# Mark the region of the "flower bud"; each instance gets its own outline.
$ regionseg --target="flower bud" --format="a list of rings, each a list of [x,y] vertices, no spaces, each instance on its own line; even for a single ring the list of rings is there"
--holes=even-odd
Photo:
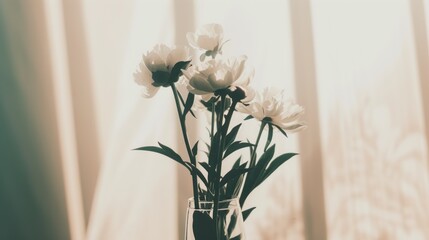
[[[246,98],[246,92],[240,87],[239,86],[235,87],[235,90],[230,91],[230,93],[228,94],[234,102],[238,102]]]

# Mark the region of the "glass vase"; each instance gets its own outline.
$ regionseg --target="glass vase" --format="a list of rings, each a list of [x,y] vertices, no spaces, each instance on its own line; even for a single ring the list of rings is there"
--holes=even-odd
[[[213,219],[213,201],[200,201],[198,210],[195,208],[194,201],[192,197],[188,202],[185,233],[185,240],[242,240],[246,239],[245,235],[243,218],[241,208],[237,198],[220,201],[218,210],[217,225]]]

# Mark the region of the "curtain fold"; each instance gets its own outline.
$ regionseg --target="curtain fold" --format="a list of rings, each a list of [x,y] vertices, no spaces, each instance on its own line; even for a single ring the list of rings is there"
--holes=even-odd
[[[425,133],[426,137],[427,149],[429,149],[429,81],[429,34],[429,20],[427,16],[428,11],[425,12],[425,9],[429,9],[429,1],[419,0],[410,0],[409,3],[410,5],[411,21],[413,29],[414,42],[415,46],[417,71],[419,76],[418,77],[420,81],[420,91],[423,113],[425,121],[424,122]],[[428,157],[428,169],[429,167],[429,155]]]
[[[102,2],[104,11],[99,11],[100,6],[95,2],[84,2],[84,8],[87,21],[91,61],[91,65],[94,72],[93,80],[101,138],[102,163],[86,238],[95,240],[138,239],[179,239],[177,188],[177,165],[161,156],[147,152],[131,150],[146,145],[157,145],[157,140],[177,150],[178,129],[176,122],[177,118],[170,89],[164,88],[151,99],[146,99],[141,96],[140,87],[134,82],[133,73],[142,59],[142,54],[158,43],[174,45],[175,27],[173,1],[166,0],[152,1],[149,8],[146,1],[119,1],[110,0]],[[115,21],[111,20],[115,15]]]
[[[70,92],[72,103],[75,128],[75,139],[76,145],[80,179],[82,191],[82,197],[85,219],[85,223],[88,223],[100,166],[101,162],[99,129],[95,105],[95,92],[92,79],[93,75],[91,69],[88,46],[88,33],[83,11],[82,0],[74,1],[64,0],[62,7],[64,22],[64,35],[67,55],[68,71],[70,82]]]
[[[186,0],[182,1],[173,1],[174,13],[175,34],[174,38],[177,45],[187,45],[186,32],[192,32],[196,28],[195,19],[195,8],[193,0]],[[185,209],[188,207],[188,200],[193,194],[191,185],[193,180],[189,177],[189,173],[186,169],[178,167],[177,170],[177,181],[176,188],[178,189],[177,194],[177,203],[178,211],[177,209],[178,235],[180,239],[185,235],[186,213]],[[188,134],[189,138],[194,139],[201,135],[201,131],[198,131],[198,128],[188,128]],[[185,144],[178,144],[178,153],[183,156],[187,155]],[[189,126],[194,126],[198,125],[198,120],[191,118],[187,119]],[[183,142],[183,136],[177,133],[177,142]],[[175,124],[177,129],[181,128],[178,119]]]
[[[305,107],[307,123],[310,130],[300,133],[300,159],[303,199],[303,209],[306,239],[318,239],[322,240],[327,239],[327,232],[325,218],[324,187],[324,179],[322,167],[323,163],[321,144],[320,114],[319,111],[324,111],[318,107],[319,95],[317,77],[314,43],[313,26],[311,7],[311,0],[290,0],[294,62],[294,68],[297,96],[297,101]]]
[[[40,239],[53,240],[70,238],[68,224],[60,150],[58,142],[60,141],[56,115],[55,100],[53,94],[53,79],[51,69],[52,63],[50,57],[44,7],[40,1],[21,1],[0,1],[0,8],[0,209],[0,239]]]

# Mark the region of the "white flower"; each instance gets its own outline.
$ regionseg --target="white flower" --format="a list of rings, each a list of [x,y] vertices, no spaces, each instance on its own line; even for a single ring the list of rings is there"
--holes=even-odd
[[[253,71],[245,71],[245,63],[247,58],[244,56],[239,57],[239,58],[223,60],[224,59],[212,59],[206,62],[203,62],[198,65],[194,66],[182,71],[184,75],[189,81],[188,88],[190,92],[199,95],[210,95],[204,97],[207,98],[218,90],[225,89],[232,87],[247,87],[251,78],[253,77]]]
[[[197,29],[196,33],[188,33],[186,35],[189,45],[196,49],[201,49],[207,51],[202,56],[203,59],[206,56],[211,56],[215,57],[217,53],[221,53],[221,46],[223,38],[223,29],[221,25],[217,24],[206,24]]]
[[[305,128],[307,126],[298,118],[304,113],[304,109],[300,106],[296,104],[291,100],[283,101],[283,91],[279,91],[272,88],[270,89],[264,89],[263,93],[257,95],[254,101],[247,105],[240,104],[237,108],[237,110],[243,113],[248,114],[261,121],[265,121],[270,122],[275,125],[285,130],[293,132],[299,131]]]
[[[137,84],[144,86],[143,95],[145,97],[150,97],[154,96],[161,86],[168,87],[172,82],[177,81],[177,79],[171,79],[171,72],[174,66],[179,62],[188,61],[190,58],[189,53],[189,49],[185,47],[181,47],[171,48],[163,44],[159,44],[154,47],[152,51],[143,54],[143,59],[139,65],[139,69],[134,73],[134,78]]]

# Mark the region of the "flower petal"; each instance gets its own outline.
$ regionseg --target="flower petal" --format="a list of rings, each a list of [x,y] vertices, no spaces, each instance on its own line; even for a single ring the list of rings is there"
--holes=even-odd
[[[224,78],[215,78],[217,77],[213,74],[210,74],[207,80],[214,90],[224,89],[229,87],[232,82],[232,80],[231,73],[227,73]]]
[[[306,127],[305,123],[299,121],[299,117],[304,113],[304,109],[300,106],[296,104],[291,100],[284,102],[283,99],[283,91],[273,88],[265,88],[262,93],[258,94],[256,98],[246,106],[242,107],[238,107],[237,110],[241,112],[251,114],[255,119],[262,120],[266,118],[270,118],[272,123],[287,131],[292,132],[296,132],[302,130]]]
[[[216,47],[218,47],[220,44],[223,38],[223,30],[221,25],[217,24],[207,24],[198,28],[195,33],[188,33],[187,36],[188,42],[192,47],[200,49],[203,49],[207,51],[214,51]],[[215,57],[217,52],[216,52],[212,52],[211,55]]]
[[[241,76],[244,70],[244,68],[247,58],[246,56],[240,56],[234,63],[234,78],[237,79]]]
[[[292,124],[291,124],[280,126],[281,128],[290,132],[294,132],[294,133],[305,129],[308,127],[303,123],[294,123]]]
[[[173,49],[170,49],[167,45],[163,44],[159,44],[155,46],[153,51],[154,51],[161,57],[164,62],[165,62],[169,54],[172,50]]]
[[[254,74],[255,74],[254,68],[249,69],[251,70],[246,71],[240,75],[238,79],[235,80],[233,85],[236,86],[247,87],[249,85],[250,81],[250,80],[254,78]]]
[[[159,54],[152,51],[143,56],[144,63],[151,72],[162,71],[167,71],[167,69],[165,61],[161,58]]]
[[[145,64],[140,64],[140,69],[135,72],[134,74],[134,78],[135,82],[143,87],[143,96],[147,98],[149,98],[155,95],[159,88],[152,85],[153,81],[151,72],[143,65]]]
[[[206,35],[200,35],[202,36],[198,36],[197,43],[199,47],[206,50],[213,51],[214,49],[218,44],[218,43],[217,39],[211,37]]]
[[[174,49],[168,54],[166,62],[169,69],[170,71],[174,66],[175,64],[181,61],[186,61],[190,59],[189,54],[189,49],[185,47],[178,47]]]
[[[189,81],[189,83],[194,89],[208,93],[213,92],[217,89],[213,89],[213,88],[206,80],[203,75],[201,75],[197,73],[196,75],[195,73]]]
[[[217,24],[210,24],[210,27],[212,31],[216,36],[223,37],[223,27],[221,25]]]
[[[134,79],[137,84],[142,85],[148,85],[152,83],[153,81],[151,75],[152,77],[152,74],[145,65],[144,63],[140,63],[139,65],[139,69],[134,73]]]
[[[203,91],[198,89],[193,88],[191,85],[188,85],[188,91],[196,95],[203,95],[210,94],[210,92]]]
[[[191,80],[194,73],[195,75],[195,71],[193,67],[191,67],[185,70],[181,69],[183,70],[181,70],[186,79],[190,80],[190,78]]]

